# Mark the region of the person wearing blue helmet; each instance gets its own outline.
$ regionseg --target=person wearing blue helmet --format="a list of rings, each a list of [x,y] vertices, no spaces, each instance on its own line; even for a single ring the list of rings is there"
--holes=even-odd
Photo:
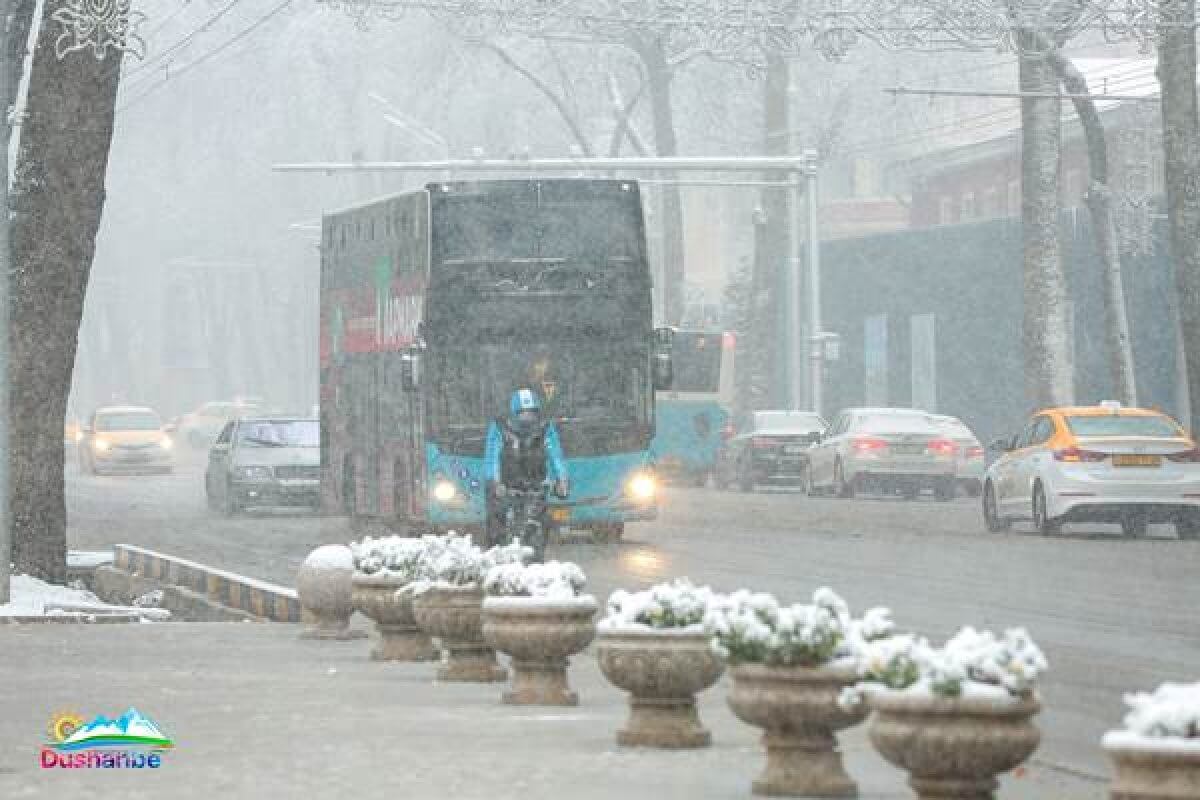
[[[558,497],[565,498],[569,492],[568,472],[557,425],[543,419],[541,398],[532,388],[518,388],[510,397],[508,418],[495,418],[489,422],[484,453],[484,475],[493,511],[489,516],[489,525],[499,525],[507,510],[505,499],[510,490],[537,491],[549,481]]]

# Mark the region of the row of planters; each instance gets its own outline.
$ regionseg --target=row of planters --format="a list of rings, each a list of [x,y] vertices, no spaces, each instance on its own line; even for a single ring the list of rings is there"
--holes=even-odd
[[[868,739],[884,758],[906,771],[918,798],[976,800],[993,797],[999,776],[1030,758],[1041,738],[1032,720],[1041,707],[1035,684],[1047,665],[1042,652],[1022,629],[1009,630],[1000,636],[966,627],[939,648],[912,634],[896,632],[889,610],[877,607],[856,618],[835,592],[820,588],[808,603],[785,605],[770,595],[743,591],[723,595],[681,580],[639,592],[614,592],[599,623],[597,600],[583,593],[586,577],[574,563],[526,564],[533,551],[518,544],[482,551],[463,536],[366,539],[340,554],[339,569],[353,576],[335,614],[312,620],[311,635],[342,636],[354,608],[374,620],[381,636],[371,658],[392,661],[441,661],[438,680],[490,682],[507,680],[495,652],[510,655],[513,673],[505,704],[576,705],[579,699],[567,682],[568,659],[595,641],[598,663],[607,681],[630,694],[630,715],[616,738],[621,745],[666,748],[702,748],[712,741],[697,712],[696,695],[716,684],[727,668],[733,680],[727,703],[738,718],[762,730],[767,766],[751,788],[761,796],[854,797],[858,787],[845,770],[835,736],[869,717]],[[1200,800],[1200,685],[1167,685],[1152,694],[1132,695],[1125,730],[1106,735],[1103,745],[1117,766],[1111,796],[1116,800]],[[320,549],[311,557],[325,567],[332,559]]]

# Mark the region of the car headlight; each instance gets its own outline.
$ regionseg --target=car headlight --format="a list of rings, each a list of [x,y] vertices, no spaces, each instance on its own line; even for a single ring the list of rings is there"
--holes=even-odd
[[[163,436],[159,442],[160,447],[165,450],[169,450],[173,447],[173,442],[169,436]]]
[[[109,450],[111,445],[108,440],[101,438],[95,438],[92,443],[93,449],[98,452],[105,452]]]
[[[257,466],[244,466],[235,469],[235,474],[238,478],[246,480],[270,480],[273,476],[271,467]]]
[[[649,500],[655,497],[657,489],[657,482],[654,476],[648,473],[637,473],[627,482],[627,492],[636,499],[641,500]]]
[[[453,482],[445,479],[439,479],[434,484],[432,492],[434,499],[441,503],[448,503],[452,501],[457,497],[458,491]]]
[[[82,430],[76,430],[73,434],[73,438],[76,443],[81,442],[84,438],[84,434]]]

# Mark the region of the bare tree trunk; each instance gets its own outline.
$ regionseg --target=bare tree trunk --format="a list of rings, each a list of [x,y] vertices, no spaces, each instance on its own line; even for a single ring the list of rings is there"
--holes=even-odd
[[[651,41],[636,39],[632,46],[643,62],[651,105],[656,154],[661,157],[677,155],[678,150],[672,103],[672,68],[668,63],[662,41],[656,39]],[[685,279],[683,232],[683,212],[680,192],[677,186],[668,183],[662,186],[662,219],[664,275],[664,324],[675,325],[682,319]],[[676,172],[664,172],[661,176],[664,180],[672,181],[677,178]]]
[[[1029,403],[1036,408],[1067,405],[1073,402],[1074,387],[1068,290],[1059,246],[1059,179],[1061,102],[1057,97],[1023,96],[1021,102],[1022,136],[1022,193],[1024,314],[1022,335],[1026,392]],[[1038,47],[1039,34],[1026,30],[1019,34],[1020,49],[1019,70],[1021,91],[1033,95],[1054,93],[1057,83],[1044,49]]]
[[[1122,270],[1115,221],[1112,210],[1112,193],[1109,185],[1107,151],[1103,124],[1093,101],[1085,77],[1057,48],[1047,50],[1050,62],[1067,92],[1073,96],[1072,101],[1083,128],[1087,143],[1090,179],[1086,200],[1092,217],[1093,233],[1103,272],[1103,299],[1105,311],[1105,334],[1112,385],[1118,400],[1127,405],[1137,406],[1136,380],[1131,338],[1122,278]]]
[[[11,475],[10,498],[14,536],[13,555],[16,569],[56,583],[65,580],[66,516],[63,489],[63,423],[73,368],[83,305],[104,199],[104,182],[113,128],[114,108],[119,76],[119,60],[96,61],[87,50],[71,53],[59,62],[54,51],[60,28],[50,17],[58,4],[46,2],[34,53],[12,197],[16,214],[12,222],[13,263],[9,331],[12,350],[9,377],[12,434],[9,454]]]
[[[35,4],[34,0],[10,0],[0,15],[0,113],[15,106]],[[9,146],[12,129],[6,119],[0,119],[0,199],[0,330],[6,330],[7,311],[10,293],[9,276],[13,269],[8,185],[9,165]],[[12,478],[5,463],[0,463],[0,549],[0,605],[10,600],[10,569],[12,546],[12,530],[7,492]],[[0,393],[0,454],[9,448],[9,420],[7,396]],[[9,346],[7,340],[0,342],[0,370],[7,374],[9,359]]]
[[[1200,431],[1200,121],[1197,104],[1196,32],[1193,26],[1196,16],[1196,0],[1161,0],[1158,10],[1167,23],[1159,29],[1157,74],[1162,91],[1162,120],[1169,237],[1176,278],[1180,324],[1185,350],[1188,394],[1191,406],[1188,427],[1194,434]]]

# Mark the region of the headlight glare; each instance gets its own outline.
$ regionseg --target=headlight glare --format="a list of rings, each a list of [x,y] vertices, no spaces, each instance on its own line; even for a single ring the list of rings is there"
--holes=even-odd
[[[170,437],[164,435],[159,442],[160,447],[165,450],[169,450],[174,445]]]
[[[435,482],[433,489],[433,495],[435,500],[442,503],[447,503],[453,501],[458,494],[457,489],[451,481],[444,479],[440,479]]]
[[[654,476],[648,473],[638,473],[631,478],[627,485],[627,490],[630,495],[639,500],[647,500],[651,499],[655,496],[657,488],[657,482]]]
[[[108,440],[101,438],[95,438],[92,443],[93,448],[98,452],[107,452],[110,448],[110,444]]]

